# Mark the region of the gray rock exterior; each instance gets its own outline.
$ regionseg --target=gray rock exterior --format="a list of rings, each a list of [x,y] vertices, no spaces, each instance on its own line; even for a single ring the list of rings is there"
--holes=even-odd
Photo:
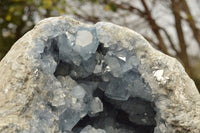
[[[35,27],[16,42],[8,53],[0,63],[0,133],[68,133],[79,132],[83,133],[87,132],[92,133],[134,133],[141,132],[168,133],[200,133],[200,96],[193,82],[186,73],[183,67],[177,60],[162,53],[156,50],[140,35],[132,30],[109,23],[104,22],[100,22],[94,25],[87,25],[65,16],[43,19]],[[121,120],[127,116],[127,120],[123,121]],[[92,124],[88,119],[94,119]]]

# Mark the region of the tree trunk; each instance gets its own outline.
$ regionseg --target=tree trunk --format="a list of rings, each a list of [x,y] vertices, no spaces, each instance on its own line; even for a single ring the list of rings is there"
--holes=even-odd
[[[178,2],[176,1],[178,0],[171,0],[171,6],[175,21],[175,27],[178,38],[180,49],[181,49],[179,57],[181,60],[184,66],[186,71],[188,74],[189,75],[191,76],[191,67],[190,65],[188,56],[187,51],[187,47],[184,37],[182,26],[180,13],[180,9],[179,7],[180,3]]]
[[[199,46],[200,46],[200,32],[198,28],[196,27],[194,18],[193,17],[187,4],[185,0],[180,0],[181,3],[182,1],[183,7],[183,8],[185,12],[187,15],[187,20],[192,30],[194,38],[195,38]]]
[[[165,54],[169,54],[167,50],[166,46],[162,37],[159,30],[159,27],[156,22],[153,18],[149,9],[145,1],[143,0],[141,0],[142,4],[145,9],[145,10],[149,24],[151,27],[151,28],[156,36],[159,42],[159,45],[158,46],[162,52],[163,51]]]

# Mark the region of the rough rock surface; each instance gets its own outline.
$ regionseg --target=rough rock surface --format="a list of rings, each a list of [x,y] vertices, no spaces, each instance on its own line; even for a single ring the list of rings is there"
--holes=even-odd
[[[144,132],[151,133],[200,133],[200,96],[193,82],[185,72],[183,67],[177,60],[162,53],[156,50],[140,35],[129,29],[115,25],[110,23],[100,22],[94,25],[86,25],[67,17],[63,16],[61,17],[49,18],[41,21],[30,31],[17,41],[8,53],[0,63],[0,132],[3,133],[65,133],[133,133],[140,133]]]

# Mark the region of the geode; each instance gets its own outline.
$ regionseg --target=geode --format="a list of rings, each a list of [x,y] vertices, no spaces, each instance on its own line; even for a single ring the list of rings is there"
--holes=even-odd
[[[156,50],[139,34],[129,29],[112,24],[113,23],[100,22],[94,25],[87,25],[65,16],[43,19],[35,27],[16,42],[8,53],[2,60],[0,64],[0,133],[7,133],[92,133],[185,133],[200,133],[200,96],[193,82],[185,72],[183,67],[177,60],[162,53]]]

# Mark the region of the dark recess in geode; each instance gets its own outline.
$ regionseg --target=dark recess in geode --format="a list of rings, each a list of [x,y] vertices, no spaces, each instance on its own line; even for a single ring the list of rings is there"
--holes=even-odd
[[[127,101],[119,101],[108,98],[104,95],[104,92],[99,89],[96,89],[93,95],[93,96],[97,97],[96,96],[100,97],[100,98],[103,103],[104,107],[104,111],[96,115],[98,116],[92,117],[88,115],[81,119],[72,130],[76,133],[79,133],[82,129],[88,125],[92,125],[94,127],[98,129],[105,129],[111,126],[114,128],[118,129],[127,133],[152,133],[154,132],[154,128],[156,125],[154,118],[155,116],[155,112],[152,107],[153,105],[152,103],[139,98],[131,98]],[[135,123],[129,119],[130,115],[134,115],[125,111],[127,110],[123,110],[119,107],[126,104],[126,102],[130,104],[127,106],[131,106],[136,105],[136,107],[141,105],[149,108],[151,109],[146,112],[149,116],[145,116],[144,114],[145,110],[138,110],[138,112],[134,114],[136,116],[132,116],[132,118],[136,118]],[[148,123],[148,125],[143,125],[136,122],[142,119],[145,119],[145,117],[148,118],[151,123]]]

